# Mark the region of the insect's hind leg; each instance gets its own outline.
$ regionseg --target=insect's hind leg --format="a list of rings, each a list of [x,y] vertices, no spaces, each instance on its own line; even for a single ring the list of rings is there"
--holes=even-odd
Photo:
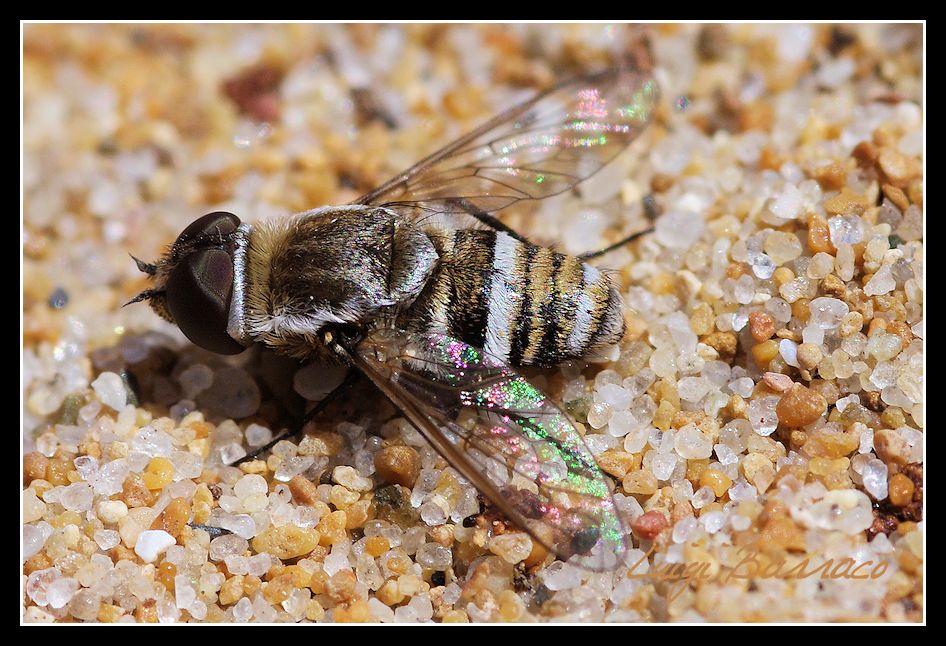
[[[486,212],[479,209],[464,198],[458,198],[450,201],[450,202],[457,205],[467,213],[493,230],[504,232],[520,242],[527,244],[532,244],[523,236],[493,216]]]
[[[653,232],[655,229],[652,227],[630,235],[621,240],[610,245],[602,249],[593,252],[589,252],[579,255],[578,258],[582,260],[587,260],[602,256],[643,236]]]
[[[578,256],[581,260],[587,260],[602,256],[639,238],[655,231],[654,226],[647,229],[630,235],[617,242],[597,251],[584,253]],[[649,221],[654,222],[660,214],[658,205],[653,195],[649,195],[643,198],[642,202],[644,214]]]
[[[341,383],[324,397],[309,411],[289,429],[280,434],[265,445],[256,449],[227,466],[237,466],[245,462],[256,459],[260,455],[268,451],[280,441],[300,436],[305,426],[320,413],[349,389],[357,379],[357,371],[351,369]]]

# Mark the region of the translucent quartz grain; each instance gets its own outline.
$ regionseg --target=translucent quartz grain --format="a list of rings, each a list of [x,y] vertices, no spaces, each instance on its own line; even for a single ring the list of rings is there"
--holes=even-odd
[[[674,446],[677,454],[686,459],[699,459],[708,458],[712,454],[713,446],[709,438],[694,425],[688,424],[678,431],[674,437]]]
[[[843,245],[852,245],[860,243],[864,240],[864,226],[860,217],[856,216],[839,216],[828,219],[831,243],[836,247]]]
[[[103,403],[116,411],[122,410],[125,406],[127,402],[127,394],[124,383],[119,375],[112,372],[103,372],[99,377],[94,380],[91,385],[96,394]]]
[[[876,500],[883,500],[887,498],[888,490],[888,469],[886,464],[878,459],[871,459],[865,466],[861,474],[865,490]]]
[[[864,287],[864,293],[868,296],[884,295],[892,291],[896,288],[896,281],[894,278],[889,265],[883,265],[872,277]]]
[[[450,549],[435,543],[426,543],[417,549],[415,560],[424,567],[437,570],[441,570],[449,567],[452,563],[452,554]]]
[[[778,396],[766,396],[751,400],[748,409],[749,421],[753,430],[760,435],[767,436],[772,434],[778,426],[778,417],[776,413],[776,407],[780,399]]]
[[[270,429],[254,423],[247,426],[245,433],[247,444],[252,447],[256,447],[263,446],[272,439],[272,432]]]
[[[192,400],[199,394],[211,386],[213,382],[214,376],[212,369],[205,365],[200,363],[191,365],[187,368],[179,375],[178,380],[186,397]]]

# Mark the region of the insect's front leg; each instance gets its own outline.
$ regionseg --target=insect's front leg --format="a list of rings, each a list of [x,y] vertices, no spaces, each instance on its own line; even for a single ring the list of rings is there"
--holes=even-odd
[[[280,441],[300,436],[305,426],[349,389],[358,378],[357,371],[350,369],[341,383],[318,402],[300,419],[291,425],[291,428],[280,434],[269,442],[235,461],[227,466],[237,466],[245,462],[256,459],[260,455],[268,451]]]

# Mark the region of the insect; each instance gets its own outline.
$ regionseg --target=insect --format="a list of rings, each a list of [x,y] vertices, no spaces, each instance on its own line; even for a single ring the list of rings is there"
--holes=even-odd
[[[480,490],[500,511],[554,554],[596,571],[614,569],[627,550],[626,532],[605,478],[572,422],[557,406],[515,370],[524,366],[549,366],[586,356],[621,339],[624,329],[622,297],[608,276],[584,261],[611,249],[575,257],[532,244],[491,214],[522,200],[536,200],[562,193],[598,171],[628,145],[650,122],[659,93],[650,75],[623,67],[569,80],[505,112],[349,205],[324,207],[251,226],[226,211],[206,214],[185,229],[158,263],[136,262],[156,283],[131,302],[146,300],[159,315],[177,325],[194,344],[219,354],[235,354],[256,343],[297,359],[327,359],[353,367],[376,385],[456,471]]]

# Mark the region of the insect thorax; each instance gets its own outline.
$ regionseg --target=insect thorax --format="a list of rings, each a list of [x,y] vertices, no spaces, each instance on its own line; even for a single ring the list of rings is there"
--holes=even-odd
[[[438,260],[437,252],[428,236],[404,218],[385,208],[360,206],[323,207],[288,218],[271,220],[254,226],[248,237],[246,257],[243,326],[246,336],[290,356],[302,358],[321,352],[320,333],[326,325],[368,326],[380,317],[390,316],[411,303],[420,292]]]

